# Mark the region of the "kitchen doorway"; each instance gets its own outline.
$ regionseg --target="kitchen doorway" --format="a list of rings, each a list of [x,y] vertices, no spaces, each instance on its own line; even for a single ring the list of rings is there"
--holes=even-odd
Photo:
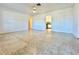
[[[46,31],[48,32],[52,31],[52,24],[51,21],[52,23],[51,17],[52,16],[46,16]]]

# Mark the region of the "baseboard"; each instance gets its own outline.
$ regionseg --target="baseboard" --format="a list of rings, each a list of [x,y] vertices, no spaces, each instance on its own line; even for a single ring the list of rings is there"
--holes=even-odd
[[[1,32],[0,34],[4,34],[13,33],[18,32],[29,31],[27,30],[19,30],[21,31],[17,31],[5,32]]]
[[[77,38],[79,38],[79,35],[77,34],[72,34]]]

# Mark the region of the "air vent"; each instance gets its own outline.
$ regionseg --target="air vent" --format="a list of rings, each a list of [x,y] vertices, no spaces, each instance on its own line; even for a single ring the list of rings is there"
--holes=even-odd
[[[39,3],[36,4],[37,6],[41,6],[41,4]]]

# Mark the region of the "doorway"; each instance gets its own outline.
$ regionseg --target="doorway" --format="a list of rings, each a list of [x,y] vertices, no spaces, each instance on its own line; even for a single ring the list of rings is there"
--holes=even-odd
[[[51,20],[51,16],[46,16],[46,31],[49,32],[52,30],[52,25]]]
[[[29,17],[28,26],[28,30],[31,31],[32,30],[32,26],[33,16],[31,16]]]

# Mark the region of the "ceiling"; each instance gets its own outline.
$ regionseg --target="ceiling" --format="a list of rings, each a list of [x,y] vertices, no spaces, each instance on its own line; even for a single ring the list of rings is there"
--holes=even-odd
[[[59,9],[64,8],[72,7],[74,5],[71,3],[41,3],[41,6],[36,6],[37,8],[37,13],[43,13],[48,12]],[[1,3],[0,6],[6,7],[10,9],[18,11],[24,13],[28,14],[32,14],[32,9],[34,5],[35,5],[37,4],[29,3]]]

